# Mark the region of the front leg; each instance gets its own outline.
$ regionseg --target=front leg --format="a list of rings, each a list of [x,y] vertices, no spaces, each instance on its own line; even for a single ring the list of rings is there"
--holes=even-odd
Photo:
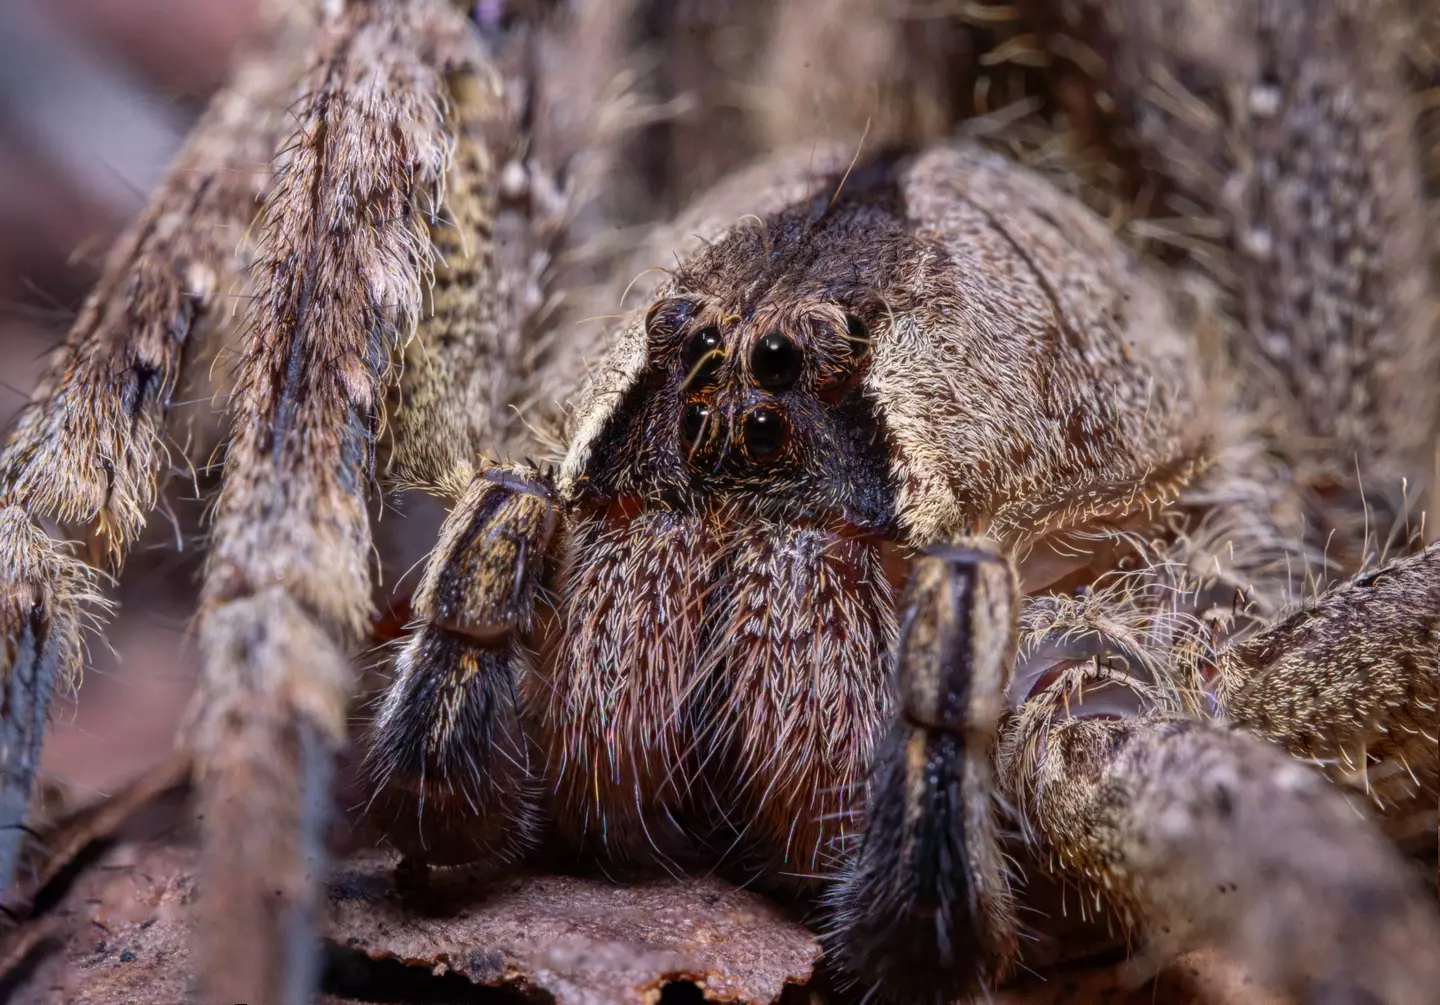
[[[1004,703],[1005,681],[1015,653],[1019,586],[1013,566],[987,543],[969,542],[936,548],[915,563],[900,610],[902,619],[897,665],[899,713],[876,758],[867,807],[867,827],[855,859],[829,898],[834,915],[833,945],[844,968],[859,979],[875,979],[884,993],[905,1001],[948,1001],[1003,973],[1017,952],[1017,925],[1010,881],[999,846],[992,755]]]
[[[1235,723],[1320,766],[1334,782],[1364,793],[1388,835],[1404,849],[1433,848],[1440,790],[1439,712],[1440,698],[1440,556],[1433,548],[1353,576],[1254,634],[1222,646],[1213,660],[1211,687],[1218,707]]]
[[[528,666],[528,643],[540,591],[559,527],[560,513],[547,476],[528,470],[492,467],[479,473],[449,516],[412,604],[420,622],[397,660],[395,677],[384,697],[368,759],[376,791],[372,809],[391,843],[417,863],[503,865],[518,858],[533,844],[538,821],[538,765],[533,765],[522,727],[517,685]]]
[[[1076,2],[1031,4],[1049,15],[1032,29],[1069,40],[1064,49],[1094,57],[1062,84],[1062,102],[1076,107],[1074,121],[1108,125],[1118,162],[1139,165],[1133,191],[1154,193],[1152,230],[1220,285],[1241,325],[1235,345],[1245,395],[1266,420],[1264,432],[1299,484],[1313,490],[1320,522],[1312,539],[1325,544],[1330,558],[1355,563],[1364,553],[1349,551],[1378,527],[1383,531],[1432,480],[1436,409],[1437,346],[1431,258],[1405,51],[1414,34],[1403,5],[1364,0],[1213,2],[1209,0],[1087,0]],[[1340,530],[1332,543],[1325,538],[1327,523]]]
[[[1001,789],[1060,876],[1107,904],[1144,944],[1153,963],[1200,944],[1215,947],[1255,977],[1300,1001],[1435,1002],[1440,978],[1432,947],[1440,937],[1440,920],[1417,878],[1362,811],[1315,770],[1270,744],[1210,716],[1218,712],[1307,758],[1340,760],[1356,749],[1363,765],[1368,744],[1375,778],[1394,797],[1406,750],[1435,749],[1417,725],[1428,707],[1433,724],[1434,596],[1429,560],[1413,557],[1336,590],[1245,640],[1212,650],[1211,623],[1188,612],[1188,599],[1204,595],[1203,585],[1171,575],[1190,566],[1181,548],[1147,570],[1098,582],[1084,598],[1035,597],[1023,613],[1021,656],[1010,687],[1018,711],[1002,725],[997,771]],[[1433,777],[1412,753],[1416,790]]]

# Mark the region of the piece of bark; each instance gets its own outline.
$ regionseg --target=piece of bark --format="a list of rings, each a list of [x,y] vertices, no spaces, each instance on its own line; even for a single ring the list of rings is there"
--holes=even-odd
[[[509,985],[548,992],[559,1005],[656,1002],[665,983],[690,980],[711,1000],[756,1003],[775,1002],[787,985],[807,982],[821,952],[813,934],[763,898],[714,879],[667,880],[620,887],[601,880],[556,876],[527,876],[513,880],[480,899],[439,916],[422,914],[396,894],[390,863],[374,857],[345,862],[331,882],[329,902],[331,936],[338,944],[374,959],[392,959],[430,968],[436,975],[454,971],[483,986]]]
[[[772,1002],[790,985],[808,982],[820,954],[814,936],[769,901],[714,879],[669,880],[626,886],[562,876],[523,876],[499,883],[483,895],[457,896],[453,877],[438,876],[429,896],[400,899],[388,860],[363,855],[338,863],[327,899],[330,947],[323,1005],[348,1005],[365,1001],[556,1002],[564,1005],[657,1004],[667,983],[690,981],[711,1001]],[[194,970],[190,946],[196,896],[194,851],[185,846],[123,842],[82,871],[62,898],[16,930],[0,969],[0,999],[20,1005],[101,1005],[190,1002]],[[1080,964],[1021,975],[1003,989],[973,999],[973,1005],[1283,1005],[1231,964],[1208,951],[1179,957],[1152,979],[1139,979],[1137,963]],[[793,990],[785,1001],[825,1001],[811,992]]]

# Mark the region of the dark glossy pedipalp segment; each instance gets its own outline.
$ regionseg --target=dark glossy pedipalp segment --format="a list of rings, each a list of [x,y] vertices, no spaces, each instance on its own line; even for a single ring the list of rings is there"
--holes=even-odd
[[[948,1001],[1003,973],[1016,953],[1016,924],[1013,901],[996,834],[995,786],[990,762],[1004,691],[1004,676],[1014,656],[1019,584],[1006,557],[979,542],[965,547],[940,546],[913,563],[910,584],[901,605],[902,627],[897,666],[900,711],[879,751],[869,786],[866,831],[838,885],[826,896],[833,913],[831,946],[844,970],[858,982],[873,982],[879,995],[895,1001]]]
[[[474,863],[487,871],[512,864],[533,844],[537,833],[538,763],[524,736],[516,682],[529,663],[523,642],[512,638],[485,646],[440,628],[424,627],[413,636],[400,660],[371,743],[368,765],[376,792],[366,811],[372,825],[413,864],[450,865]]]
[[[401,852],[417,863],[454,864],[475,862],[490,868],[514,862],[533,842],[536,832],[539,767],[525,738],[519,696],[520,680],[529,666],[528,646],[537,597],[549,571],[561,515],[546,474],[533,470],[491,468],[477,475],[447,520],[412,604],[420,623],[405,644],[375,725],[367,760],[375,790],[370,819]]]

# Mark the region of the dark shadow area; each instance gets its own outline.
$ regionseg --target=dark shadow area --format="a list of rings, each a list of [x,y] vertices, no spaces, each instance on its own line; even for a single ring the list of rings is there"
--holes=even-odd
[[[672,981],[662,986],[659,1001],[660,1005],[702,1005],[707,1000],[700,988],[695,984],[689,981]]]
[[[436,976],[428,967],[407,965],[397,960],[374,960],[360,952],[327,941],[321,990],[326,993],[365,1002],[411,1005],[553,1005],[554,997],[543,991],[528,991],[510,987],[483,987],[473,983],[458,973]]]

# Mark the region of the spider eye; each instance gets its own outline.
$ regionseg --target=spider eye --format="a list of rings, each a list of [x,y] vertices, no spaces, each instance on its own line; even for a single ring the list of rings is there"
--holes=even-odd
[[[758,340],[752,349],[750,362],[752,371],[759,384],[768,390],[779,391],[789,389],[800,376],[802,361],[801,351],[791,339],[779,332],[770,332]]]
[[[870,348],[871,338],[869,328],[861,319],[854,315],[846,315],[846,331],[847,345],[851,356],[858,359],[867,354]]]
[[[718,328],[714,326],[708,326],[696,332],[686,344],[682,358],[687,380],[708,383],[714,376],[721,362],[723,341]]]
[[[692,402],[686,406],[682,413],[681,422],[681,433],[684,447],[692,453],[700,447],[704,440],[708,424],[712,416],[712,408],[703,402]]]
[[[697,305],[691,301],[679,298],[667,298],[656,302],[648,311],[646,317],[646,329],[650,334],[658,336],[672,335],[687,323],[696,313]]]
[[[743,432],[745,449],[753,459],[760,460],[768,458],[779,452],[784,445],[788,436],[784,417],[775,409],[763,406],[751,410],[744,419]]]

